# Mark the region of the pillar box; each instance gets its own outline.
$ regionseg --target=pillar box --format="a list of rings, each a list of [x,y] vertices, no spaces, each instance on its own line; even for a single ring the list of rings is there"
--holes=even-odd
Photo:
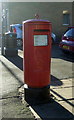
[[[31,20],[27,20],[23,22],[23,45],[24,57],[23,61],[24,73],[24,86],[25,100],[30,104],[36,104],[43,103],[49,100],[50,96],[50,70],[51,54],[51,22],[50,22],[46,20],[37,19],[33,19]]]

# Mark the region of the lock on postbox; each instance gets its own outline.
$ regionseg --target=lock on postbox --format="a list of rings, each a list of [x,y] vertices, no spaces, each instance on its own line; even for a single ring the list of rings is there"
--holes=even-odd
[[[23,61],[24,73],[24,90],[25,96],[24,96],[26,101],[30,104],[36,104],[43,103],[47,101],[49,101],[50,95],[50,71],[51,55],[51,22],[50,22],[47,20],[35,19],[31,19],[33,20],[27,20],[23,22],[23,45],[24,57]]]

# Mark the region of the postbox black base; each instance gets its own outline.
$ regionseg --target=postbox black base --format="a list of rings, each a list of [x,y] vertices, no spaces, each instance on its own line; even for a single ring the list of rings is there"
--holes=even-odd
[[[4,55],[7,56],[13,57],[18,55],[18,50],[14,48],[15,49],[5,49],[4,51]]]
[[[24,87],[24,96],[25,100],[28,104],[33,105],[41,104],[49,102],[50,98],[50,85],[47,86],[42,88],[36,88]]]

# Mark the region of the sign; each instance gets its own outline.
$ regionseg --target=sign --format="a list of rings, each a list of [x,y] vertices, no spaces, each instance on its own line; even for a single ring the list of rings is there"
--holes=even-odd
[[[48,36],[46,35],[34,35],[34,46],[47,46],[48,44]]]

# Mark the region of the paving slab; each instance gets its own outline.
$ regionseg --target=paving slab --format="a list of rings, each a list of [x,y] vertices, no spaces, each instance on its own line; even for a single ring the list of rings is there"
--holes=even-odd
[[[16,91],[13,92],[11,92],[3,96],[2,100],[1,99],[0,101],[2,101],[2,116],[2,120],[30,120],[28,119],[34,120],[34,117],[32,113],[28,107],[27,108],[27,104],[25,101],[23,105],[19,96],[18,97],[18,92]]]
[[[74,89],[73,80],[72,78],[68,79],[64,79],[60,81],[63,83],[61,86],[56,86],[58,85],[53,86],[51,85],[50,89],[51,87],[51,93],[55,98],[56,100],[57,98],[58,103],[68,110],[72,113],[74,113],[73,110],[74,112],[73,108],[74,110],[74,101],[73,103],[74,99],[73,90]],[[58,83],[55,79],[56,85]]]
[[[73,105],[74,105],[74,100],[68,100],[68,102],[64,101],[59,101],[60,106],[61,105],[70,112],[74,114],[74,108],[72,105]],[[73,104],[71,105],[71,104],[68,103],[72,103]]]
[[[55,98],[56,96],[58,100],[68,99],[72,99],[73,98],[72,91],[72,87],[68,88],[64,88],[56,89],[51,89],[52,94],[54,94]]]
[[[18,63],[19,61],[18,57],[13,57],[15,58],[11,57],[7,57],[0,55],[0,59],[1,69],[1,73],[0,84],[1,82],[0,87],[2,87],[2,95],[3,95],[15,90],[16,89],[20,86],[23,85],[24,82],[23,77],[23,72],[20,68],[19,70],[19,67],[15,65],[15,61],[17,65],[17,63],[20,64]],[[12,61],[13,59],[13,63]],[[21,65],[22,67],[22,64]]]
[[[0,120],[2,119],[2,101],[0,101]]]
[[[18,55],[23,58],[23,51],[19,49],[18,51]]]
[[[72,78],[73,77],[73,73],[72,69],[73,63],[69,61],[65,61],[64,59],[56,58],[51,58],[51,73],[53,76],[57,76],[55,77],[59,79],[59,80],[67,78]]]
[[[74,78],[63,79],[59,80],[55,78],[53,79],[51,76],[51,88],[54,89],[65,88],[74,87],[74,83],[73,85]],[[61,82],[61,86],[60,84]]]

